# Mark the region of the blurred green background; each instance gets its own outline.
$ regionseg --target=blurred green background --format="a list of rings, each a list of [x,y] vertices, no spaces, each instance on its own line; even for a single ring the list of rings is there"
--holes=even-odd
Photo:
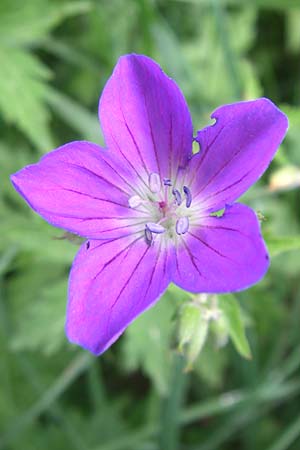
[[[300,450],[300,192],[300,0],[117,0],[0,0],[0,282],[0,450],[52,450]],[[209,114],[220,104],[263,96],[269,97],[288,114],[290,125],[288,136],[267,173],[242,199],[260,213],[263,229],[272,257],[271,268],[264,280],[250,290],[219,301],[224,307],[227,331],[211,327],[205,346],[190,372],[182,371],[184,364],[176,353],[176,331],[178,324],[178,308],[187,295],[173,288],[157,306],[138,319],[115,345],[98,359],[67,342],[63,331],[69,267],[78,247],[78,242],[61,239],[63,232],[53,228],[33,213],[11,187],[8,176],[25,165],[37,161],[42,154],[67,141],[81,139],[103,143],[97,117],[97,106],[99,95],[119,56],[129,52],[144,53],[156,59],[181,87],[188,101],[196,128],[209,123]]]

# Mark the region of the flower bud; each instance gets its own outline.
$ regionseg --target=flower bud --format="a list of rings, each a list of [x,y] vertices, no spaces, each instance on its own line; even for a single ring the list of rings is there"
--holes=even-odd
[[[274,192],[279,191],[293,189],[300,187],[300,170],[297,166],[289,165],[279,169],[273,173],[270,179],[269,187],[270,191]]]
[[[197,303],[187,303],[182,306],[180,314],[178,335],[179,347],[178,345],[179,351],[183,352],[187,359],[187,369],[191,369],[194,362],[200,353],[206,340],[208,332],[208,320],[204,318],[203,312]]]

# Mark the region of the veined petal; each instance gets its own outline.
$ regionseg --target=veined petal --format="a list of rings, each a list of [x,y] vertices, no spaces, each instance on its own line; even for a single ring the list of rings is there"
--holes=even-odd
[[[26,167],[10,177],[16,189],[33,209],[53,225],[64,228],[71,232],[90,238],[104,239],[129,234],[136,231],[139,223],[143,220],[144,212],[129,207],[128,200],[135,192],[132,187],[131,177],[111,153],[92,143],[79,141],[70,143],[63,146],[43,157],[38,163]]]
[[[182,288],[192,292],[218,293],[235,291],[244,289],[259,281],[266,272],[269,265],[269,259],[266,247],[260,233],[260,226],[256,216],[252,209],[242,204],[235,204],[227,207],[222,217],[210,217],[202,218],[200,223],[191,227],[188,233],[182,236],[182,241],[177,251],[177,270],[173,281]]]
[[[172,177],[180,166],[185,166],[192,150],[192,125],[190,115],[184,97],[175,82],[165,75],[161,69],[154,61],[147,57],[139,55],[128,55],[120,58],[111,77],[105,87],[99,103],[99,116],[107,147],[122,156],[125,166],[140,174],[145,181],[151,173],[157,173],[162,177]]]
[[[154,246],[148,246],[143,238],[133,236],[104,242],[91,241],[89,247],[83,244],[72,266],[69,283],[69,300],[68,304],[66,330],[69,340],[82,346],[95,354],[99,354],[103,352],[115,341],[134,318],[155,303],[169,284],[170,278],[166,261],[167,253]]]
[[[199,131],[196,139],[200,145],[200,151],[191,159],[188,170],[190,171],[190,186],[193,185],[193,198],[199,200],[205,208],[216,210],[223,208],[227,204],[232,203],[252,185],[265,171],[284,137],[288,127],[288,122],[286,117],[270,100],[263,98],[254,101],[242,102],[220,107],[210,116],[216,120],[215,124]]]

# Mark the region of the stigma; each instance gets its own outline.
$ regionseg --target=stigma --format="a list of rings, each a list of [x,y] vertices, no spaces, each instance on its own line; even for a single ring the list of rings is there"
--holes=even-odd
[[[188,232],[190,228],[190,218],[192,214],[191,206],[193,200],[191,191],[189,187],[178,181],[174,181],[167,177],[161,178],[158,173],[152,172],[148,178],[148,182],[140,195],[132,195],[128,200],[129,208],[142,210],[146,216],[144,224],[141,225],[141,230],[144,234],[145,242],[149,245],[153,245],[157,239],[177,240]]]

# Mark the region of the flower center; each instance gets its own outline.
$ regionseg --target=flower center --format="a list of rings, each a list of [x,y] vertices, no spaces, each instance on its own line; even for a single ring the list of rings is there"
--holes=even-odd
[[[151,173],[148,180],[148,185],[149,189],[143,196],[134,195],[129,198],[128,203],[131,208],[142,210],[147,213],[147,218],[144,225],[144,230],[145,240],[149,246],[153,243],[155,238],[161,235],[171,238],[175,238],[188,232],[190,224],[190,219],[191,214],[190,207],[192,203],[192,195],[190,189],[185,185],[176,187],[172,180],[168,178],[161,179],[157,173]]]

